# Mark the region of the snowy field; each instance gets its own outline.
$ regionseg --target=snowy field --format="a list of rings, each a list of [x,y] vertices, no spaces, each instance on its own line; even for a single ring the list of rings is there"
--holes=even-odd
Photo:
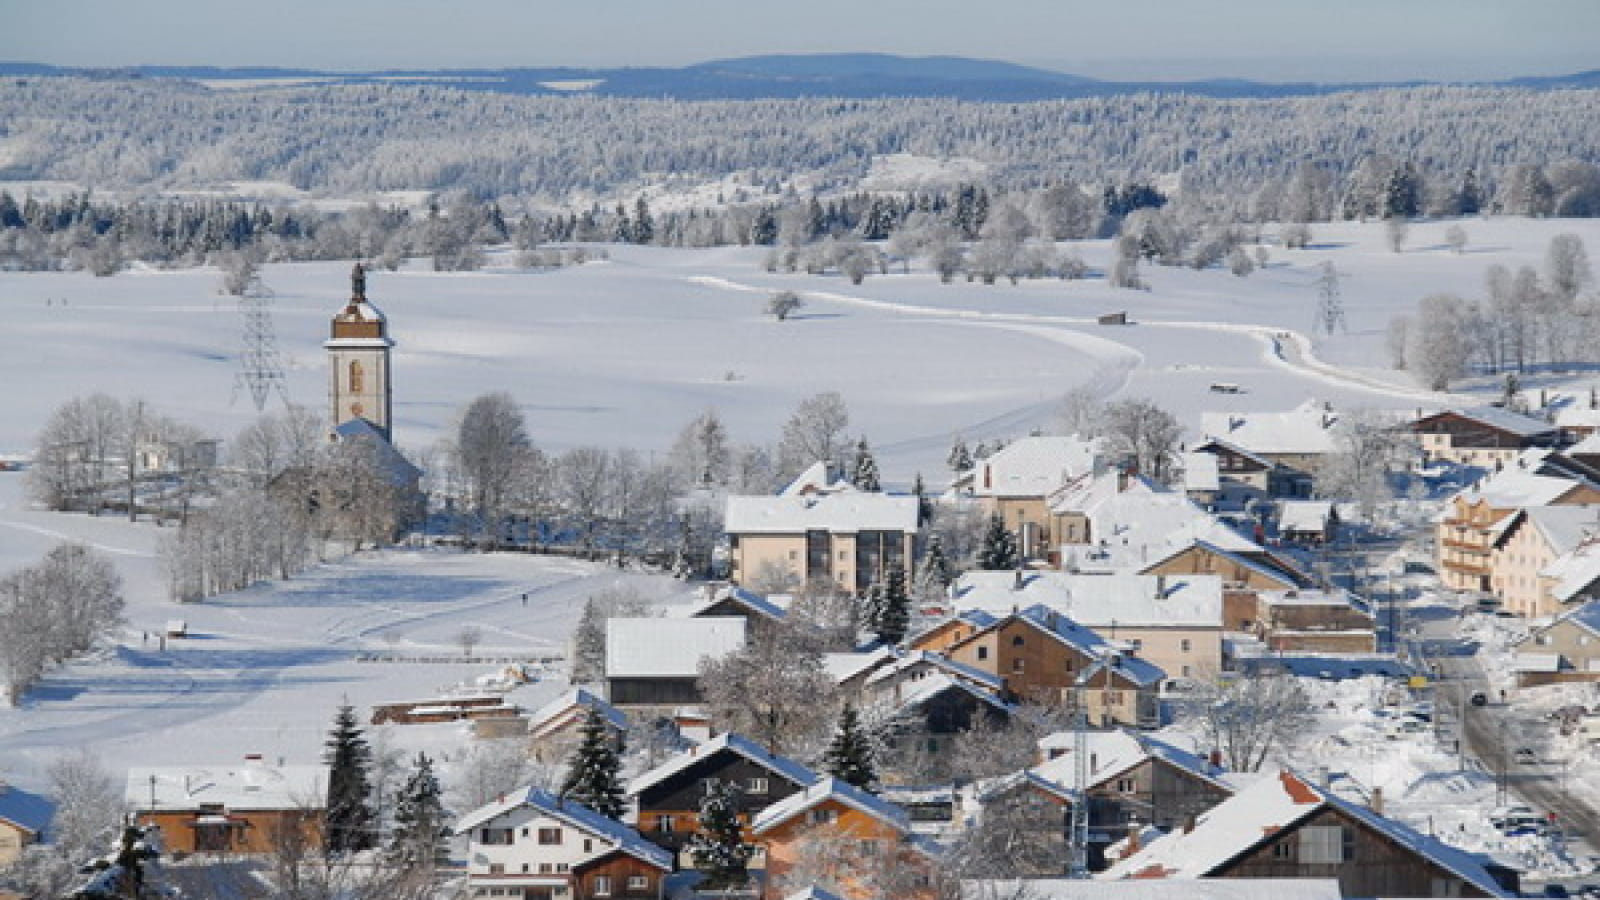
[[[536,442],[551,452],[591,443],[661,454],[691,417],[715,407],[737,440],[772,442],[797,402],[821,390],[838,390],[851,408],[851,431],[871,438],[889,484],[907,485],[917,471],[935,482],[954,433],[974,442],[1048,426],[1061,394],[1083,384],[1105,397],[1150,397],[1196,428],[1201,410],[1275,410],[1318,397],[1342,406],[1409,407],[1447,402],[1383,367],[1383,330],[1389,318],[1434,291],[1479,297],[1488,265],[1540,265],[1551,235],[1573,231],[1600,249],[1600,221],[1466,221],[1471,245],[1459,256],[1442,247],[1446,223],[1417,223],[1405,253],[1388,251],[1381,224],[1317,225],[1313,249],[1287,252],[1273,244],[1270,266],[1243,280],[1225,272],[1143,267],[1150,292],[1113,290],[1101,280],[942,285],[926,271],[872,277],[858,287],[839,277],[769,274],[759,268],[765,249],[674,250],[612,246],[610,260],[547,273],[512,270],[503,260],[478,274],[435,274],[422,263],[371,275],[368,294],[391,318],[397,443],[417,451],[447,433],[457,410],[480,392],[505,389],[521,402]],[[492,666],[358,663],[359,652],[394,649],[439,657],[459,653],[453,634],[467,624],[484,630],[482,653],[533,655],[562,646],[587,596],[622,581],[651,597],[683,601],[681,583],[562,560],[399,550],[336,562],[301,578],[181,608],[167,602],[155,549],[161,528],[28,509],[18,474],[0,473],[0,571],[33,562],[60,538],[81,539],[109,553],[125,579],[130,621],[116,647],[51,675],[21,709],[0,709],[0,774],[35,786],[44,765],[61,752],[87,746],[116,766],[232,760],[252,751],[300,763],[316,759],[335,705],[415,698],[483,676]],[[162,411],[227,439],[255,413],[234,383],[242,322],[212,269],[166,272],[142,268],[103,280],[84,274],[0,273],[0,454],[23,454],[54,407],[93,391],[146,398]],[[289,392],[297,402],[323,408],[328,375],[320,341],[348,293],[348,263],[267,265]],[[1435,761],[1420,755],[1392,771],[1367,773],[1401,804],[1409,782],[1439,785],[1421,804],[1482,796],[1482,786],[1433,775]],[[1349,333],[1311,338],[1316,266],[1332,259],[1342,274]],[[767,294],[787,287],[806,297],[802,314],[782,324],[760,313]],[[396,739],[435,749],[461,742],[461,728],[410,726]],[[566,686],[559,676],[512,693],[511,701],[531,709]],[[170,617],[184,617],[195,637],[160,649],[151,635]],[[1079,252],[1097,273],[1109,263],[1109,244],[1090,241]],[[1093,316],[1127,309],[1135,326],[1097,326]],[[1212,381],[1237,382],[1243,394],[1211,394]],[[1331,760],[1347,752],[1332,743],[1321,751]],[[1367,727],[1352,707],[1346,727]]]

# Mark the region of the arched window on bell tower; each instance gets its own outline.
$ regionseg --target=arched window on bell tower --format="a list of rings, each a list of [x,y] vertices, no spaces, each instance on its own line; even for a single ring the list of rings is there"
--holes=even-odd
[[[349,375],[348,380],[350,393],[358,394],[364,392],[364,371],[361,362],[357,360],[354,360],[349,363]]]

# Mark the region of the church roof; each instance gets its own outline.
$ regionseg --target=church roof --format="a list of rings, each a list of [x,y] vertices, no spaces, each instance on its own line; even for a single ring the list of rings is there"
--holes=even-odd
[[[367,438],[372,441],[378,467],[394,485],[405,487],[413,484],[422,476],[422,471],[405,458],[390,442],[375,425],[363,418],[354,418],[344,422],[334,428],[334,433],[342,440]]]

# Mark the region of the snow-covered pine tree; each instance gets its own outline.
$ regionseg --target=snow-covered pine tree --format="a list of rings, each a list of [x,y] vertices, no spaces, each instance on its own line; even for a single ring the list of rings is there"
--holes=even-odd
[[[905,572],[903,568],[896,566],[888,570],[879,598],[872,625],[877,636],[886,644],[896,644],[905,637],[910,621],[910,603]]]
[[[943,547],[943,541],[938,533],[930,534],[925,550],[919,578],[921,593],[925,596],[942,595],[954,579],[951,565]]]
[[[973,459],[963,438],[958,434],[953,441],[951,449],[947,457],[947,465],[951,468],[952,472],[958,474],[971,468],[973,464]]]
[[[700,805],[697,831],[690,837],[687,845],[695,866],[705,874],[703,886],[712,889],[722,889],[741,886],[748,880],[747,866],[755,848],[744,842],[735,804],[737,787],[715,778],[705,782],[705,792]]]
[[[578,624],[573,633],[572,666],[569,678],[574,685],[599,681],[604,674],[605,636],[605,614],[591,595],[586,601]]]
[[[369,848],[372,842],[371,828],[374,818],[370,802],[371,788],[369,774],[371,750],[357,721],[353,706],[347,703],[339,707],[333,728],[325,745],[329,776],[326,816],[326,850],[331,854],[360,851]]]
[[[389,853],[391,860],[407,867],[430,869],[447,859],[448,817],[443,805],[441,787],[433,769],[433,762],[425,753],[419,752],[410,775],[400,794],[396,805],[394,828],[390,842]]]
[[[877,463],[864,436],[858,442],[852,472],[852,482],[857,489],[868,492],[878,492],[882,491]]]
[[[1020,563],[1015,536],[1006,526],[1002,517],[996,514],[991,516],[984,537],[978,560],[979,569],[990,571],[1000,571],[1017,568]]]
[[[862,727],[858,713],[852,705],[846,704],[841,713],[835,734],[822,759],[823,768],[832,776],[861,789],[871,791],[877,779],[874,756],[871,744]]]
[[[620,781],[621,762],[610,730],[605,719],[598,709],[590,707],[581,729],[581,740],[570,758],[567,775],[561,790],[561,796],[578,802],[612,819],[619,819],[624,810],[623,791]]]

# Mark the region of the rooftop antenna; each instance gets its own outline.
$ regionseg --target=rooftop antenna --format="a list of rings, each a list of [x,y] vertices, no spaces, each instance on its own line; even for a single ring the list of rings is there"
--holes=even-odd
[[[275,391],[287,408],[290,404],[286,388],[284,368],[278,349],[271,308],[274,293],[262,283],[258,275],[252,275],[248,284],[239,296],[238,306],[243,319],[243,328],[240,367],[235,380],[232,402],[236,400],[241,387],[247,389],[258,413],[264,410],[270,395]]]

